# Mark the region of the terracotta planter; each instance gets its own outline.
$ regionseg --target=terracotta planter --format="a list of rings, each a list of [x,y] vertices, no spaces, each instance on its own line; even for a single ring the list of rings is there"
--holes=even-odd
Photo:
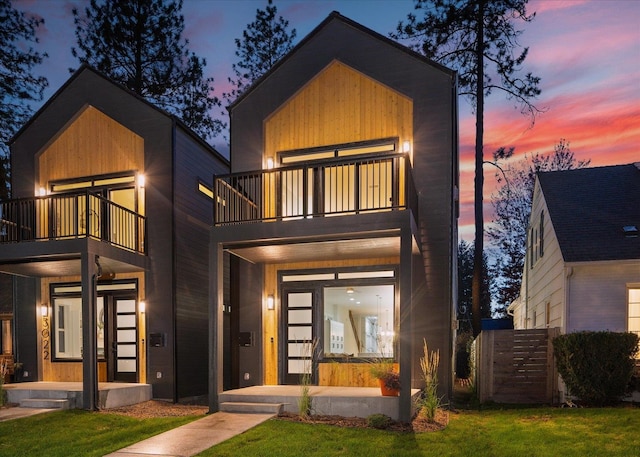
[[[378,379],[381,390],[382,396],[395,396],[395,397],[399,396],[399,389],[397,389],[387,388],[383,379]]]

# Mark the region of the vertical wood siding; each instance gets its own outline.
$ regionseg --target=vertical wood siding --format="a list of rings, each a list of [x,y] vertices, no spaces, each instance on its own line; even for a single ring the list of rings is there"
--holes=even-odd
[[[38,161],[39,180],[37,184],[44,187],[51,181],[96,175],[137,170],[144,173],[144,141],[141,137],[91,106],[86,106],[46,148],[39,156]]]
[[[400,141],[413,139],[413,103],[409,98],[351,68],[340,62],[334,61],[265,121],[265,163],[267,157],[275,158],[277,152],[282,151],[394,137],[399,137]]]

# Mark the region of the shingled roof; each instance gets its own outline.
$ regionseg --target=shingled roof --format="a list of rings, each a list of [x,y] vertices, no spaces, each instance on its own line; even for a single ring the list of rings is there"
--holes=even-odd
[[[640,235],[630,236],[624,232],[623,227],[635,226],[640,231],[640,163],[634,164],[539,173],[538,177],[548,210],[565,262],[574,262],[640,259]]]

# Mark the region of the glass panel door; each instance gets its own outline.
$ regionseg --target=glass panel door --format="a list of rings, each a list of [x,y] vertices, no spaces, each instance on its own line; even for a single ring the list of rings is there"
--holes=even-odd
[[[314,327],[315,295],[313,291],[290,291],[284,293],[283,317],[285,338],[286,343],[284,349],[285,354],[284,361],[284,384],[299,384],[302,374],[313,374],[313,362],[312,358],[313,342],[316,337]]]
[[[135,299],[123,299],[114,297],[113,304],[114,339],[112,344],[113,352],[113,369],[114,375],[113,380],[117,382],[137,382],[138,363],[137,350],[137,303]]]

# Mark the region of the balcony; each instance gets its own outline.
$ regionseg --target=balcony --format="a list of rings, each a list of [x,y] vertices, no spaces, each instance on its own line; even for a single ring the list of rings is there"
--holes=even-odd
[[[0,244],[36,241],[91,238],[107,242],[114,246],[137,253],[146,254],[145,225],[145,217],[91,192],[77,192],[11,200],[0,202]]]
[[[257,222],[293,220],[388,211],[411,210],[417,219],[417,196],[412,175],[411,163],[407,154],[394,153],[369,157],[355,157],[289,166],[273,169],[225,175],[214,177],[214,225],[222,225]]]

